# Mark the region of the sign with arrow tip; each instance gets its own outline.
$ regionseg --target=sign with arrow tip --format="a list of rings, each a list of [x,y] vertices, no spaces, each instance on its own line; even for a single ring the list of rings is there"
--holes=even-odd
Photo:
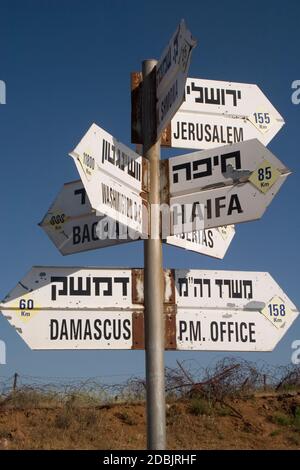
[[[232,144],[256,138],[266,145],[275,137],[284,124],[284,119],[256,84],[237,83],[202,79],[187,78],[186,82],[185,99],[163,134],[161,145],[182,148],[207,149],[228,144]]]
[[[130,236],[138,235],[116,221],[105,216],[98,216],[92,208],[81,180],[77,180],[64,185],[39,225],[46,233],[63,256],[81,252],[113,246],[142,239],[140,237],[130,238]],[[224,257],[235,234],[234,226],[229,226],[205,231],[196,231],[167,237],[164,241],[169,244],[205,255],[221,259]]]
[[[146,185],[147,163],[145,159],[123,144],[119,142],[111,135],[95,124],[92,125],[76,147],[70,154],[73,158],[93,209],[97,211],[99,215],[105,215],[139,234],[147,233],[147,218],[145,211],[147,204]]]
[[[226,226],[204,230],[198,230],[188,233],[181,233],[177,235],[168,236],[165,241],[167,244],[172,245],[204,255],[220,259],[223,259],[232,241],[235,234],[235,228],[233,224]]]
[[[298,310],[274,280],[269,273],[259,272],[215,271],[188,270],[175,270],[175,300],[177,307],[176,323],[177,339],[177,350],[194,350],[247,351],[272,351],[276,345],[285,334],[299,314]]]
[[[28,274],[23,278],[4,300],[0,308],[7,318],[31,349],[131,349],[133,344],[132,329],[132,315],[134,311],[140,310],[142,306],[134,305],[132,297],[132,271],[128,269],[107,269],[68,267],[37,267],[32,268]]]
[[[156,92],[157,98],[157,137],[159,138],[160,134],[168,124],[180,106],[184,98],[185,86],[187,76],[190,64],[192,49],[196,46],[196,42],[192,37],[186,26],[183,19],[166,47],[156,67],[156,82],[157,88]]]
[[[128,235],[128,231],[126,226],[122,226],[119,222],[110,219],[106,216],[98,216],[92,208],[81,180],[77,180],[69,183],[66,183],[58,194],[48,211],[39,225],[44,230],[61,254],[67,255],[90,250],[107,247],[126,242],[133,241]]]
[[[5,298],[0,306],[2,313],[31,349],[140,349],[144,347],[144,269],[71,267],[37,267],[32,268],[29,272]],[[177,269],[164,271],[164,315],[166,331],[166,348],[183,350],[260,351],[271,351],[285,334],[299,314],[298,310],[292,302],[268,273],[258,272],[214,271]]]
[[[171,158],[168,161],[168,170],[162,164],[162,171],[168,171],[169,186],[169,194],[166,202],[170,204],[173,219],[171,225],[174,231],[184,232],[193,230],[195,223],[201,222],[201,228],[204,229],[254,220],[260,218],[286,179],[290,172],[269,150],[256,139],[207,151],[203,151]]]

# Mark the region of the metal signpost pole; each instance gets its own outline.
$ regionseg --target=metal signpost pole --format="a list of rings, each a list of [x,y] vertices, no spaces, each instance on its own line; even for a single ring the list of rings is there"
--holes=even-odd
[[[143,136],[143,154],[149,161],[150,169],[149,216],[149,238],[144,241],[145,294],[145,334],[146,368],[147,408],[147,445],[149,450],[164,450],[166,446],[165,390],[164,365],[164,336],[163,297],[162,243],[160,232],[160,219],[159,215],[160,195],[160,142],[156,137],[156,60],[145,60],[143,64],[142,130]]]

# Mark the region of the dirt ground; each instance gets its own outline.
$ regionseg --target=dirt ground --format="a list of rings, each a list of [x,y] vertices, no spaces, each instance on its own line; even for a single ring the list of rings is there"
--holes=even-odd
[[[292,394],[266,394],[228,401],[224,404],[217,403],[213,404],[202,398],[198,397],[169,402],[167,406],[167,431],[168,449],[300,449],[300,392]],[[127,404],[114,404],[98,407],[76,407],[68,404],[62,407],[15,407],[8,404],[0,407],[0,449],[144,449],[146,445],[145,432],[145,403]]]

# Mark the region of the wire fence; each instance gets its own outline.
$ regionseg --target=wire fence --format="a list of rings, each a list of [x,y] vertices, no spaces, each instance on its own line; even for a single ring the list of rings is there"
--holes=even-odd
[[[300,390],[300,366],[295,365],[281,366],[272,366],[265,363],[257,364],[246,360],[227,357],[221,360],[211,367],[203,368],[195,361],[177,361],[177,366],[172,368],[166,368],[165,378],[167,397],[171,399],[184,398],[199,394],[216,401],[231,397],[244,396],[262,391],[275,393],[296,390]],[[146,397],[146,384],[145,379],[138,377],[131,377],[120,383],[109,384],[104,382],[105,377],[84,378],[36,377],[19,374],[15,374],[10,377],[0,377],[0,406],[21,407],[48,407],[68,405],[77,406],[106,406],[111,403],[144,401]]]

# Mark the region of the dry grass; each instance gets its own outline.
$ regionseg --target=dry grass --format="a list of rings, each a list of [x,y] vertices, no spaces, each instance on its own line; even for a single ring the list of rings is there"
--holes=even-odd
[[[177,369],[167,369],[166,377],[167,391],[167,432],[169,449],[300,449],[300,368],[292,367],[274,370],[259,370],[251,363],[225,359],[212,370],[191,370],[180,362]],[[11,381],[0,392],[0,449],[144,449],[146,445],[145,385],[142,379],[132,379],[122,385],[106,386],[94,380],[70,384],[26,385],[20,380],[19,388],[11,393]]]
[[[231,409],[219,404],[213,404],[202,397],[172,400],[167,406],[167,425],[168,445],[170,449],[300,449],[300,428],[299,424],[300,408],[300,393],[289,396],[271,395],[234,399],[229,404],[240,413],[241,418],[234,414]],[[63,405],[42,407],[23,407],[2,406],[0,410],[0,448],[5,449],[145,449],[145,407],[143,403],[114,404],[105,406],[78,406],[74,402]]]

